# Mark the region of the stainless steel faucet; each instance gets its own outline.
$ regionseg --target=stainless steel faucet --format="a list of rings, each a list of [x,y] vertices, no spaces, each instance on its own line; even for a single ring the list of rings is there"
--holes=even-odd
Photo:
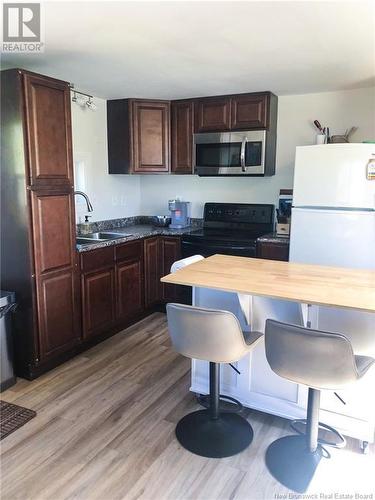
[[[80,191],[74,191],[74,195],[81,195],[85,199],[87,206],[87,211],[89,212],[93,212],[93,207],[88,197],[84,192]]]

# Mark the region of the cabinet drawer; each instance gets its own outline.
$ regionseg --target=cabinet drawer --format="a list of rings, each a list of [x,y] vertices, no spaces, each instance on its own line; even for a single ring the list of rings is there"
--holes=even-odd
[[[141,258],[143,253],[143,240],[134,241],[115,246],[115,261],[130,260],[136,260]]]
[[[81,269],[83,272],[87,272],[106,267],[114,263],[114,247],[112,246],[89,251],[81,254]]]

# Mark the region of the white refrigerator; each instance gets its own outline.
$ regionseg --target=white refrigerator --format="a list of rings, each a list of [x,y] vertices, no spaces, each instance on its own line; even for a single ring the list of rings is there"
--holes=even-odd
[[[375,144],[331,144],[297,147],[296,152],[291,228],[290,261],[295,262],[352,268],[375,269],[375,179],[371,172],[371,167],[375,158]],[[335,308],[320,307],[318,313],[318,329],[343,333],[350,337],[356,353],[375,356],[375,314]]]

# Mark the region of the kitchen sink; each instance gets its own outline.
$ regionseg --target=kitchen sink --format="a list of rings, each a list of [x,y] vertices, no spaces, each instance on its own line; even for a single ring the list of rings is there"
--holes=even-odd
[[[87,238],[77,237],[76,240],[76,244],[79,245],[84,245],[89,244],[87,245],[94,244],[98,241],[101,241],[99,240],[94,240]]]
[[[101,241],[102,240],[109,240],[116,239],[129,236],[130,235],[125,233],[107,232],[97,232],[95,233],[91,233],[80,236],[80,238],[84,239]]]
[[[126,237],[131,235],[122,232],[115,233],[117,232],[97,232],[95,233],[91,233],[80,236],[76,238],[76,242],[78,245],[93,244],[99,242],[108,240],[112,240]]]

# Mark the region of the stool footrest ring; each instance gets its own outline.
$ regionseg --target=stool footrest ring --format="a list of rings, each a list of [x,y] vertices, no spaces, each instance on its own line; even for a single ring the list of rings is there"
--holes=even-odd
[[[239,401],[232,397],[220,394],[219,397],[219,413],[241,413],[243,410],[243,405]],[[205,395],[197,394],[196,397],[199,404],[208,409],[210,408],[210,395]],[[228,404],[235,405],[235,406],[229,407]]]
[[[338,431],[334,428],[326,424],[319,422],[319,429],[331,432],[335,436],[338,438],[338,442],[336,441],[328,441],[319,437],[318,441],[319,444],[336,448],[342,448],[346,446],[346,440],[344,436]],[[306,419],[298,419],[291,422],[290,426],[297,434],[304,435],[306,434],[306,432],[298,428],[298,424],[306,426],[307,424]]]

